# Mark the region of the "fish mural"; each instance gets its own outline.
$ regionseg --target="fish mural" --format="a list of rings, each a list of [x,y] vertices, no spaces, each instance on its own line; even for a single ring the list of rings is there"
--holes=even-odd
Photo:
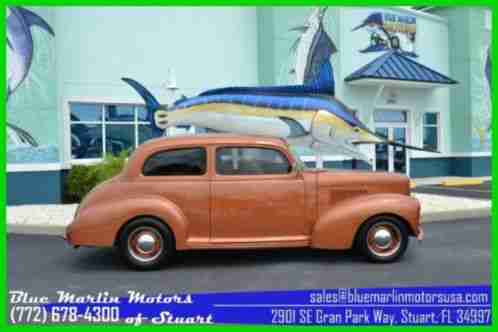
[[[491,72],[492,74],[491,59],[490,49],[489,45],[486,52],[485,71],[485,75],[489,88],[491,88]]]
[[[327,7],[314,9],[308,18],[305,25],[292,28],[289,30],[300,32],[300,34],[291,48],[296,54],[296,63],[293,72],[296,76],[296,84],[321,86],[325,93],[334,95],[335,84],[333,70],[330,60],[331,56],[337,52],[337,47],[324,29],[323,22]],[[322,72],[322,77],[319,76]]]
[[[47,32],[52,36],[55,36],[54,31],[45,20],[35,13],[22,7],[14,6],[9,6],[8,10],[6,23],[7,37],[7,103],[12,94],[18,89],[25,80],[28,75],[32,64],[34,48],[33,37],[31,31],[32,27],[37,27]],[[27,131],[7,122],[9,141],[13,145],[19,145],[38,146],[36,141]]]
[[[353,32],[361,29],[366,31],[370,36],[370,42],[368,46],[358,52],[362,53],[379,52],[395,49],[407,56],[419,57],[414,51],[414,47],[416,35],[416,18],[412,16],[403,16],[389,13],[373,12],[366,17],[361,23],[352,29]]]
[[[252,87],[229,87],[210,90],[201,93],[197,96],[178,100],[169,107],[161,106],[157,99],[142,84],[130,78],[123,78],[145,101],[151,123],[155,132],[160,136],[168,127],[192,125],[217,132],[229,132],[241,134],[268,135],[284,138],[292,145],[309,148],[334,155],[344,155],[369,162],[369,158],[358,150],[358,145],[383,143],[417,150],[430,151],[426,149],[390,141],[374,133],[355,116],[353,111],[334,96],[335,86],[330,56],[338,50],[323,27],[323,20],[326,9],[320,8],[314,10],[304,26],[294,30],[302,32],[294,48],[298,57],[295,68],[298,81],[303,84],[280,86]]]
[[[491,91],[492,83],[491,79],[492,75],[491,56],[490,51],[490,46],[487,47],[485,58],[486,56],[484,72],[487,83],[488,90],[488,98],[490,105],[491,103]],[[492,126],[491,120],[487,128],[487,132],[491,131],[491,124]],[[492,106],[488,105],[488,112],[490,112],[491,107]]]

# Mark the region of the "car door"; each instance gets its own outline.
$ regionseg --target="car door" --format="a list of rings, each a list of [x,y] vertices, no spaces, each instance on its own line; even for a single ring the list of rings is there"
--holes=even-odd
[[[277,148],[254,146],[220,146],[214,147],[215,169],[211,184],[211,243],[261,243],[265,242],[279,244],[283,242],[305,241],[306,235],[304,180],[292,167],[286,155]]]
[[[143,168],[143,176],[141,180],[147,189],[143,191],[158,195],[178,206],[188,221],[188,241],[194,243],[208,243],[209,239],[210,225],[210,187],[209,174],[207,164],[207,148],[198,146],[190,146],[186,147],[180,147],[164,150],[160,150],[154,153],[145,160]]]

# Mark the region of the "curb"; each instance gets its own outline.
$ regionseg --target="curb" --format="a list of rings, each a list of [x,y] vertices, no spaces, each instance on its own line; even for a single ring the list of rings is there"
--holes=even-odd
[[[478,218],[485,218],[491,216],[491,210],[488,208],[481,208],[477,209],[456,211],[435,212],[421,215],[421,223],[428,223],[437,222]],[[36,235],[64,236],[65,232],[65,225],[44,225],[40,224],[36,225],[17,224],[7,224],[7,234],[13,234]]]

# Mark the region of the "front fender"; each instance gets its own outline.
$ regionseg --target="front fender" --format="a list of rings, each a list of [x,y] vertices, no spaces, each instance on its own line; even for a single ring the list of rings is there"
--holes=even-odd
[[[67,232],[72,244],[76,245],[93,246],[112,246],[118,234],[119,230],[124,224],[133,219],[142,216],[156,217],[166,224],[173,232],[177,249],[183,249],[186,247],[188,224],[188,220],[177,205],[170,201],[161,197],[153,196],[120,199],[119,201],[109,202],[107,201],[101,204],[94,204],[79,211],[74,221],[68,228]]]
[[[375,216],[384,214],[393,215],[400,217],[407,222],[412,234],[418,234],[419,230],[420,216],[420,204],[417,199],[409,196],[398,194],[367,194],[342,201],[332,207],[320,216],[313,228],[311,243],[311,247],[327,249],[348,249],[352,247],[355,235],[362,223]]]

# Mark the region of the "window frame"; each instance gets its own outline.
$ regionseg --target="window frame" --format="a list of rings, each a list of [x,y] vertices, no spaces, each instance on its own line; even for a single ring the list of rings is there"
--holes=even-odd
[[[197,179],[200,178],[204,178],[209,175],[209,152],[207,146],[197,145],[190,146],[181,146],[177,147],[165,148],[158,149],[150,153],[142,159],[141,163],[140,172],[140,177],[144,179],[155,179],[159,178],[163,179],[172,179],[179,178],[183,179],[188,178],[193,178]],[[196,175],[144,175],[144,169],[146,164],[148,160],[156,155],[173,151],[186,150],[194,150],[199,149],[204,151],[205,157],[205,166],[204,173]]]
[[[68,100],[65,104],[67,105],[66,119],[67,127],[67,133],[65,138],[66,144],[66,157],[69,164],[76,165],[86,165],[95,164],[102,161],[105,157],[107,147],[105,143],[106,127],[108,125],[132,125],[134,130],[134,136],[133,149],[136,149],[140,145],[139,140],[139,129],[140,125],[150,125],[150,121],[143,121],[138,119],[139,108],[145,108],[145,104],[139,102],[125,101],[120,101],[92,99],[86,100],[82,98]],[[73,124],[83,124],[100,125],[102,128],[102,150],[102,156],[97,158],[73,158],[72,153],[72,144],[71,137],[72,133],[71,128]],[[96,105],[100,110],[100,121],[75,121],[71,120],[71,106],[75,104]],[[121,106],[133,106],[134,116],[133,121],[106,121],[105,117],[106,107],[110,105]]]
[[[426,147],[424,143],[425,129],[428,128],[436,128],[436,146],[435,150],[440,152],[441,146],[441,123],[440,118],[441,120],[440,112],[436,111],[425,111],[427,112],[423,112],[421,121],[422,121],[421,125],[422,129],[421,138],[421,145],[423,148],[427,148]],[[435,114],[436,116],[436,124],[426,124],[425,121],[425,115],[428,114]]]
[[[214,147],[213,152],[212,162],[213,168],[213,178],[232,180],[245,179],[259,179],[282,178],[286,178],[295,177],[296,170],[294,166],[295,163],[292,158],[289,158],[288,152],[281,148],[276,146],[261,145],[241,144],[225,144],[223,145],[219,145]],[[233,174],[235,175],[227,174],[219,174],[217,171],[217,156],[218,150],[224,149],[226,148],[249,148],[256,149],[272,150],[276,151],[282,155],[285,159],[290,167],[290,172],[283,174]]]

